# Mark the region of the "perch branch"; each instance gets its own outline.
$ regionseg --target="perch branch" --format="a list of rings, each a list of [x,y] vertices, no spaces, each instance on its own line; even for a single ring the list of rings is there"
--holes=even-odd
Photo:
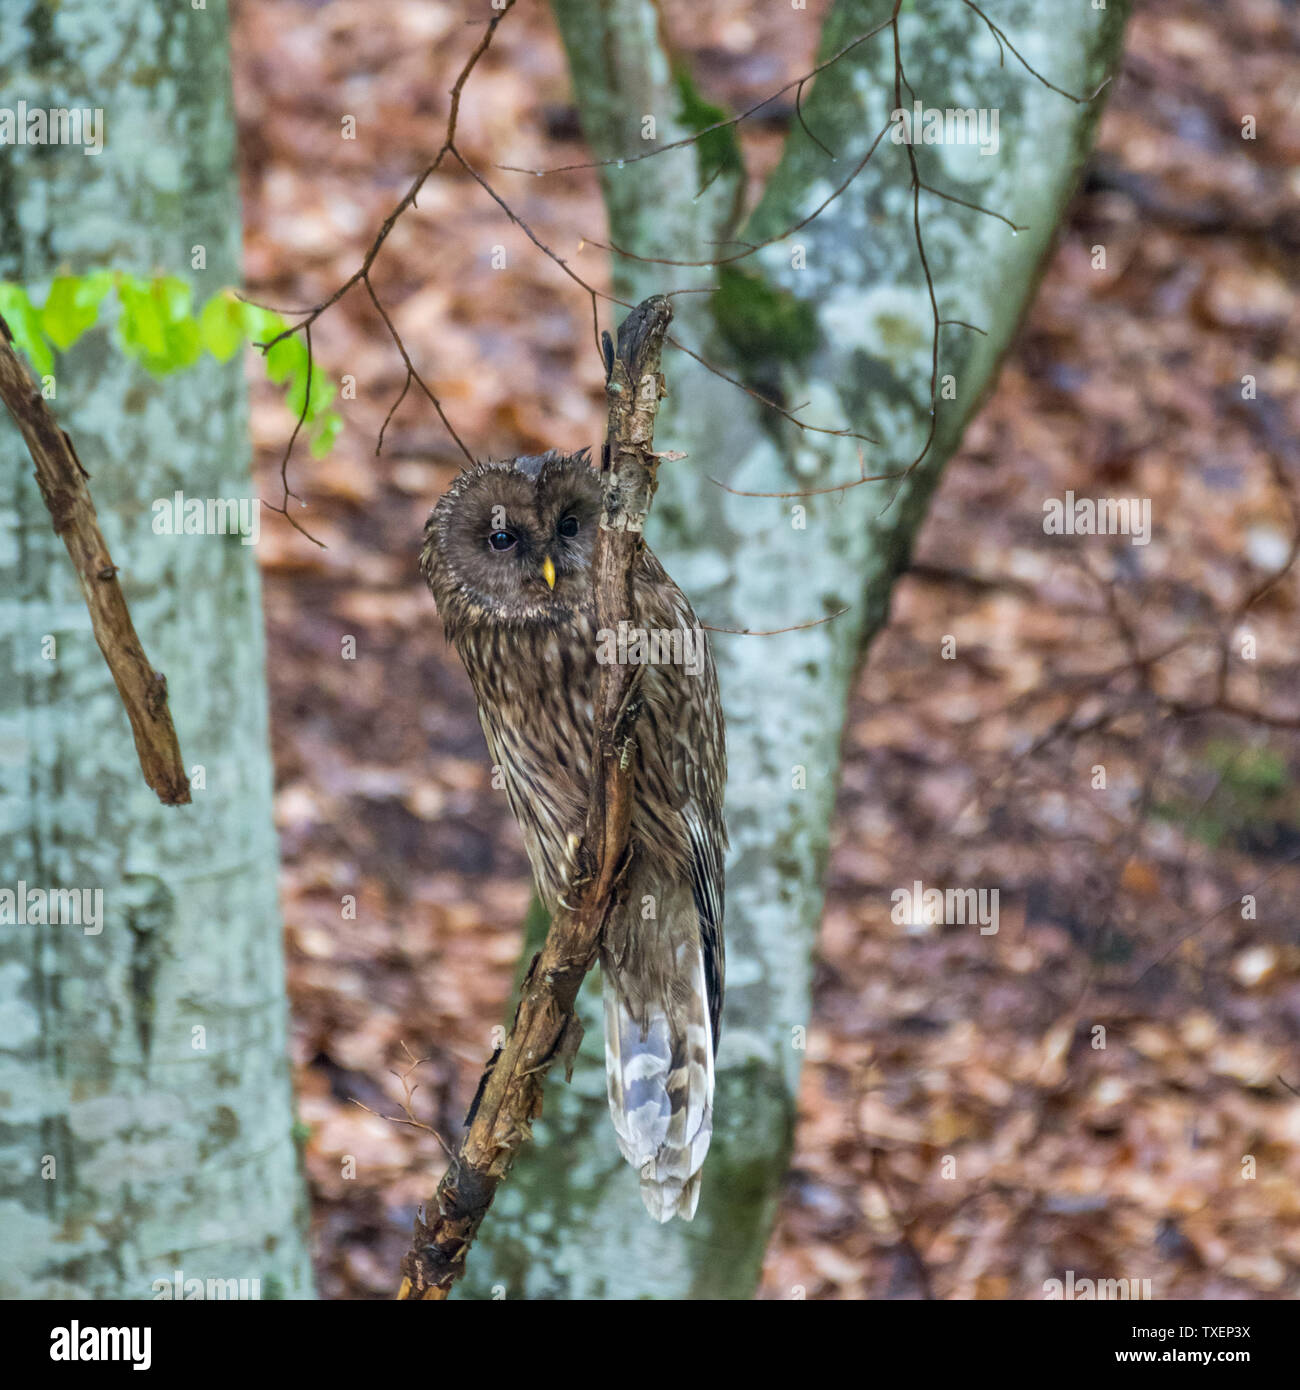
[[[558,1057],[570,1071],[582,1034],[574,1009],[580,985],[594,961],[606,921],[619,900],[626,862],[636,755],[630,732],[635,720],[638,666],[601,664],[593,734],[592,774],[584,837],[575,854],[570,889],[552,921],[543,949],[530,964],[511,1031],[485,1070],[463,1137],[430,1205],[430,1219],[417,1215],[412,1244],[404,1259],[399,1300],[442,1300],[464,1271],[467,1254],[495,1194],[541,1112],[545,1074]],[[658,458],[652,449],[655,418],[664,387],[659,365],[672,310],[668,299],[656,295],[636,307],[623,322],[609,365],[607,438],[602,458],[603,508],[593,563],[597,628],[614,630],[631,616],[631,573],[643,547],[642,531],[655,489]]]
[[[35,465],[36,477],[56,533],[63,539],[74,567],[91,618],[94,635],[108,665],[129,719],[144,780],[165,805],[188,804],[190,791],[168,706],[166,676],[152,669],[135,630],[86,483],[89,474],[82,467],[70,438],[57,422],[12,346],[12,334],[0,317],[0,396],[23,436]]]

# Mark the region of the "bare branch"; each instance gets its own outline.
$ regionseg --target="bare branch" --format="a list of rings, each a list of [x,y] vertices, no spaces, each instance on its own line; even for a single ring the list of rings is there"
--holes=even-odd
[[[469,464],[474,464],[473,456],[448,418],[438,398],[415,368],[396,328],[377,295],[368,274],[362,280],[373,304],[386,326],[401,356],[407,371],[407,385],[413,379],[432,404],[439,418],[460,449]],[[404,397],[406,390],[405,385],[402,393]]]
[[[152,668],[138,638],[86,484],[90,475],[83,469],[69,435],[60,427],[15,351],[8,325],[0,317],[0,395],[23,436],[35,465],[36,477],[55,530],[68,549],[91,619],[94,635],[111,673],[130,722],[143,779],[165,805],[181,805],[191,801],[189,784],[167,702],[166,676]]]
[[[1003,46],[1012,53],[1022,66],[1027,71],[1045,87],[1077,104],[1084,105],[1095,99],[1111,81],[1110,75],[1104,78],[1090,94],[1078,95],[1056,85],[1035,69],[1014,46],[1003,30],[996,25],[973,0],[961,1],[982,20],[998,42],[1001,62],[1001,51]]]
[[[757,630],[751,629],[738,629],[723,627],[702,623],[699,625],[706,631],[735,635],[758,636],[766,637],[816,627],[830,622],[849,611],[847,606],[827,616],[817,619],[776,629]]]

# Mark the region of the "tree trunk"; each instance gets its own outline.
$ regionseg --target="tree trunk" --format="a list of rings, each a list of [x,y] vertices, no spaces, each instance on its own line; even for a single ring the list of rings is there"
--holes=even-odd
[[[200,365],[157,381],[96,331],[57,362],[55,411],[77,445],[144,649],[166,677],[186,768],[202,767],[189,807],[166,809],[142,783],[127,722],[16,428],[0,421],[0,457],[8,485],[0,566],[7,671],[0,685],[0,888],[103,890],[99,932],[72,925],[0,925],[0,1298],[155,1298],[174,1278],[258,1280],[260,1297],[308,1297],[311,1277],[303,1239],[305,1200],[293,1133],[260,598],[253,548],[228,535],[156,536],[150,503],[162,497],[251,497],[245,392],[239,363]],[[65,264],[75,274],[95,266],[190,274],[198,299],[237,279],[240,238],[224,0],[197,9],[168,0],[64,0],[58,5],[6,4],[0,14],[0,108],[102,107],[106,140],[98,156],[71,145],[6,147],[0,160],[0,277],[37,287]]]
[[[728,495],[707,477],[750,491],[813,491],[861,476],[857,440],[801,431],[677,352],[664,357],[670,395],[660,415],[660,448],[688,450],[690,459],[664,467],[648,539],[706,623],[769,630],[847,612],[826,625],[770,637],[715,635],[729,740],[726,996],[712,1146],[695,1223],[654,1226],[640,1210],[635,1176],[618,1157],[606,1114],[597,984],[584,989],[588,1041],[570,1086],[552,1083],[535,1150],[523,1156],[472,1254],[468,1292],[532,1298],[746,1298],[754,1291],[788,1161],[845,708],[866,644],[886,619],[891,585],[905,566],[929,498],[1015,332],[1090,144],[1100,103],[1076,104],[1040,84],[1000,48],[978,15],[954,0],[923,0],[900,17],[905,73],[926,107],[997,109],[997,155],[951,145],[917,145],[922,180],[1029,227],[1015,236],[1005,223],[923,192],[919,211],[940,314],[985,329],[942,328],[939,374],[954,378],[924,462],[902,483],[870,484],[814,498],[766,499]],[[809,423],[872,434],[884,443],[861,446],[867,474],[906,469],[929,431],[932,312],[915,245],[907,149],[886,137],[862,174],[809,225],[722,272],[723,294],[676,298],[678,337],[767,396],[777,395]],[[808,126],[836,157],[835,162],[796,126],[758,205],[738,232],[729,223],[738,173],[724,173],[702,198],[693,197],[707,173],[694,147],[602,171],[612,240],[639,254],[689,260],[719,256],[718,238],[765,241],[810,215],[854,169],[895,106],[893,49],[888,33],[864,44],[816,79],[803,106]],[[570,56],[574,91],[594,159],[643,151],[642,117],[655,115],[659,144],[688,134],[651,0],[552,0]],[[1117,64],[1127,4],[1097,10],[1073,0],[1001,0],[992,16],[1033,66],[1065,90],[1087,94]],[[634,302],[654,291],[718,283],[719,271],[641,264],[615,257],[617,293]],[[821,34],[821,59],[890,16],[885,0],[838,0]]]

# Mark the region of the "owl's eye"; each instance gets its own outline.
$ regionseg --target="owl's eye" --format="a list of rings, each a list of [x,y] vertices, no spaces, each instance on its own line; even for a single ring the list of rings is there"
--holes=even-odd
[[[558,535],[565,538],[573,538],[579,531],[579,520],[574,516],[570,515],[563,518],[559,523],[557,530]]]
[[[492,549],[499,552],[508,551],[516,545],[516,538],[512,533],[503,530],[492,533],[489,537],[489,543]]]

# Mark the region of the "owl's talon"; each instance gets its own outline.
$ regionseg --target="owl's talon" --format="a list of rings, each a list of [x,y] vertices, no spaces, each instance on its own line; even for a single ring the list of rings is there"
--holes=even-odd
[[[568,889],[577,889],[590,881],[593,876],[588,866],[583,864],[582,837],[574,832],[566,836],[565,855],[560,868],[561,881]]]
[[[571,832],[566,838],[565,854],[561,868],[561,879],[566,884],[572,884],[575,880],[575,872],[578,867],[577,857],[581,844],[581,837]]]

